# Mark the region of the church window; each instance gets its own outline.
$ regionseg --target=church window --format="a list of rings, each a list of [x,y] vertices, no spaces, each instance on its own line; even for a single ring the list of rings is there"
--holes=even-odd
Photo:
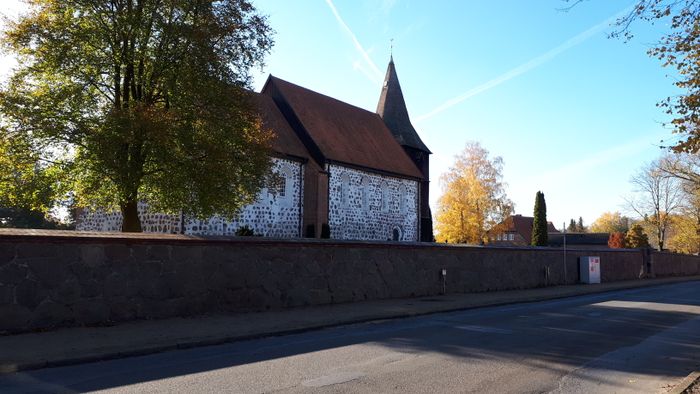
[[[395,241],[400,241],[402,237],[402,233],[400,227],[394,227],[392,230],[392,240]]]
[[[284,205],[291,205],[292,200],[293,188],[293,177],[294,175],[292,169],[288,166],[284,166],[280,172],[282,181],[279,190],[278,194],[281,198]]]
[[[362,199],[361,203],[364,210],[369,210],[369,179],[365,176],[363,176],[361,182],[361,187]]]
[[[399,209],[401,214],[406,214],[407,208],[407,202],[406,200],[408,196],[407,197],[407,193],[406,186],[402,184],[399,187]]]
[[[350,185],[349,176],[347,173],[343,173],[341,177],[341,188],[340,192],[341,196],[341,204],[346,207],[349,206],[349,193]]]
[[[390,192],[388,183],[385,180],[381,185],[381,208],[382,212],[388,212],[389,210],[390,196]]]

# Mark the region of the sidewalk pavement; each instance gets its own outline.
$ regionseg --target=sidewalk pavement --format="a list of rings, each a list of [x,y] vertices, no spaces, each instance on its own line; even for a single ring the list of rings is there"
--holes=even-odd
[[[650,279],[589,285],[571,285],[522,290],[461,294],[451,294],[440,296],[372,301],[290,309],[277,311],[131,322],[109,327],[66,328],[47,332],[0,336],[0,373],[4,373],[132,356],[268,336],[286,334],[346,324],[405,317],[498,305],[538,301],[596,293],[700,280],[700,276],[657,279]]]

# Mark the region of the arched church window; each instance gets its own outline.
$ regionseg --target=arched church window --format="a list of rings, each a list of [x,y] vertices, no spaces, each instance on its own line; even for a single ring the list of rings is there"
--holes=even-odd
[[[341,185],[340,186],[341,201],[341,205],[345,207],[349,206],[349,201],[350,183],[349,176],[346,172],[341,175],[340,181]]]
[[[390,198],[390,191],[388,183],[385,180],[381,185],[381,208],[382,212],[388,212],[389,210]]]
[[[392,240],[395,241],[400,241],[402,238],[402,232],[399,226],[392,228]]]
[[[401,214],[406,214],[407,208],[407,190],[405,185],[401,184],[399,187],[399,209]]]
[[[281,168],[280,175],[281,183],[279,187],[278,194],[280,196],[281,200],[284,205],[291,205],[291,203],[293,192],[293,177],[294,175],[292,169],[286,165]]]
[[[362,202],[361,200],[362,207],[365,211],[369,210],[369,192],[370,182],[368,177],[364,176],[363,176],[361,180],[361,192]]]

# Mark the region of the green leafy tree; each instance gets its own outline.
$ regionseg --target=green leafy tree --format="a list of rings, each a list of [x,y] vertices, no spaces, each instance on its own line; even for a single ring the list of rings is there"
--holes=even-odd
[[[650,247],[650,246],[647,234],[644,231],[641,225],[637,224],[634,224],[627,233],[625,237],[625,243],[626,247],[631,248],[646,248]]]
[[[33,210],[25,208],[19,208],[13,207],[11,208],[0,208],[0,228],[19,228],[42,229],[72,229],[73,227],[71,223],[63,223],[41,211]]]
[[[546,215],[546,204],[544,195],[540,190],[536,194],[534,209],[534,215],[531,244],[534,246],[547,246],[548,242],[548,236],[547,229],[548,225]]]
[[[569,225],[568,225],[566,230],[571,233],[576,232],[577,232],[577,228],[576,221],[572,218],[570,221]]]
[[[154,209],[169,213],[180,211],[202,217],[217,213],[229,216],[254,199],[270,166],[267,151],[272,134],[262,129],[249,96],[250,68],[261,64],[272,43],[270,26],[247,0],[32,0],[29,11],[11,23],[1,38],[5,49],[15,54],[20,64],[0,93],[0,147],[20,141],[25,151],[0,158],[0,174],[12,169],[23,178],[42,180],[34,183],[2,178],[11,188],[0,187],[0,198],[45,210],[67,193],[72,193],[79,205],[120,209],[124,217],[123,231],[141,231],[136,204],[145,199]],[[47,200],[33,198],[33,193],[49,191]]]

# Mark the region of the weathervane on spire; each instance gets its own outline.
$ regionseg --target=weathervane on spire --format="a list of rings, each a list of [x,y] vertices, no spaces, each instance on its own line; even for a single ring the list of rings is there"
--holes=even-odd
[[[390,40],[390,61],[393,62],[393,43],[394,39],[392,37]]]

